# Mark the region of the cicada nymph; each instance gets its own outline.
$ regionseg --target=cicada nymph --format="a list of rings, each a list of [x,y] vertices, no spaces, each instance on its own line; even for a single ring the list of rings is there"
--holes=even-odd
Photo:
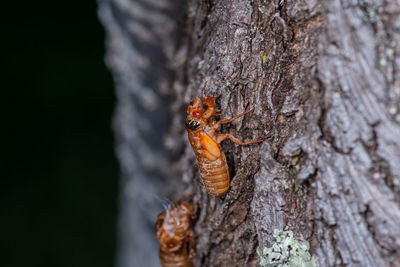
[[[195,217],[195,208],[190,204],[179,200],[176,204],[172,205],[158,215],[156,223],[156,237],[160,244],[159,256],[160,262],[163,267],[194,267],[192,259],[194,252],[194,243],[193,232],[191,228],[191,225]]]
[[[220,143],[224,140],[228,138],[238,145],[248,145],[263,142],[264,139],[245,142],[239,140],[231,134],[225,134],[218,132],[220,125],[231,122],[243,116],[252,111],[251,109],[230,119],[215,120],[219,115],[216,107],[215,98],[210,97],[201,99],[200,97],[196,97],[187,108],[187,112],[186,127],[190,143],[195,153],[201,177],[204,185],[210,194],[216,196],[224,196],[228,190],[229,186],[229,172],[225,155],[221,150]],[[205,107],[203,106],[204,101]]]

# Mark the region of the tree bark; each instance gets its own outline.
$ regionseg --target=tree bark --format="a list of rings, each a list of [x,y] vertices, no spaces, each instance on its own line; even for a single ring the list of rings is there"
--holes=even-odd
[[[195,266],[258,266],[257,247],[270,247],[274,242],[272,235],[275,229],[292,230],[297,239],[309,241],[318,266],[400,266],[400,84],[399,79],[400,3],[387,1],[297,1],[230,0],[210,1],[187,1],[184,9],[181,1],[154,0],[150,1],[104,0],[99,2],[100,17],[107,30],[107,63],[114,74],[118,99],[114,122],[117,151],[122,169],[119,266],[157,266],[158,254],[152,226],[161,206],[155,200],[155,195],[175,200],[192,191],[199,210],[194,228],[196,244]],[[254,107],[253,113],[221,129],[246,141],[263,137],[268,139],[262,145],[238,146],[228,141],[222,143],[230,168],[231,186],[224,200],[209,196],[203,188],[194,157],[184,130],[185,107],[195,95],[218,96],[223,118],[228,118]],[[205,79],[209,81],[202,90]]]

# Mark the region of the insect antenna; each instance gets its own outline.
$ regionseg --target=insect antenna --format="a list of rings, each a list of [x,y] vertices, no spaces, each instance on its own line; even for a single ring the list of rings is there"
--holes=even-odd
[[[210,77],[206,77],[202,87],[201,90],[201,94],[202,98],[205,98],[205,90],[207,86],[208,82],[210,79]]]
[[[154,198],[158,200],[161,204],[163,208],[163,209],[168,210],[173,204],[173,202],[172,201],[165,197],[160,197],[156,195],[153,195]]]
[[[164,200],[167,204],[166,209],[168,209],[174,205],[174,203],[169,199],[165,197]]]

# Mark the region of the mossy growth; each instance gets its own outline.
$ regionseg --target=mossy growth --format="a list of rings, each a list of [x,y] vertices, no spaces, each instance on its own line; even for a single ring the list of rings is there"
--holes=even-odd
[[[286,231],[275,229],[273,236],[275,237],[276,241],[272,247],[263,249],[257,248],[257,252],[260,257],[260,266],[265,267],[316,267],[315,258],[310,256],[309,249],[309,245],[308,241],[300,242],[294,239],[292,231]]]

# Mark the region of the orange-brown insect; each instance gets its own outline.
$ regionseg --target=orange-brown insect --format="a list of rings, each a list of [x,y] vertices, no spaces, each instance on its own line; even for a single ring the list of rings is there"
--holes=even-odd
[[[194,245],[193,232],[190,228],[191,224],[195,217],[195,210],[193,206],[183,201],[178,202],[162,212],[157,216],[156,227],[156,237],[159,241],[160,245],[159,257],[161,265],[164,267],[193,267],[192,258],[194,254]]]
[[[230,134],[225,134],[216,132],[219,128],[221,124],[225,124],[233,121],[252,111],[251,109],[230,119],[223,119],[218,121],[214,118],[219,116],[218,110],[216,109],[215,98],[210,97],[202,99],[206,107],[204,109],[201,97],[196,97],[187,108],[186,128],[188,133],[188,137],[196,156],[203,183],[209,193],[216,196],[221,196],[225,195],[229,187],[229,173],[226,158],[220,147],[220,143],[227,138],[231,139],[235,143],[239,145],[248,145],[262,142],[265,140],[255,140],[247,142],[242,142]]]

